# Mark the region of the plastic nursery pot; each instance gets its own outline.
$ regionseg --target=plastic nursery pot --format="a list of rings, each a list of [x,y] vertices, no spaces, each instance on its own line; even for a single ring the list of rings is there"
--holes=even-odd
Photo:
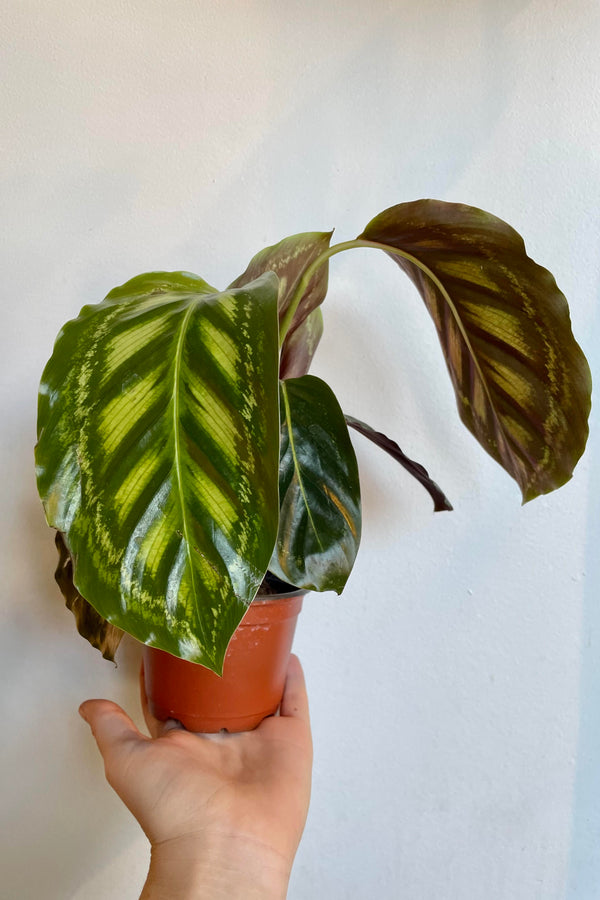
[[[144,645],[143,654],[145,688],[151,713],[159,720],[178,719],[189,731],[211,733],[225,729],[230,732],[248,731],[257,727],[264,718],[275,713],[280,703],[297,620],[306,591],[295,588],[285,593],[257,597],[252,603],[230,642],[225,659],[223,677],[218,676],[203,666],[180,659],[164,651]]]

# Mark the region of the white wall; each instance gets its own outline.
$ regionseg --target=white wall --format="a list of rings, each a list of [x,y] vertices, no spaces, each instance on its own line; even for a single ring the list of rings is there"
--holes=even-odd
[[[117,671],[78,637],[53,582],[54,548],[36,497],[32,460],[37,382],[61,323],[120,282],[147,269],[188,269],[223,287],[242,270],[255,250],[296,231],[336,228],[339,239],[354,237],[372,216],[392,203],[427,196],[473,203],[506,218],[524,235],[533,258],[552,269],[571,304],[575,333],[598,372],[598,270],[600,190],[600,8],[595,0],[420,0],[324,2],[180,0],[7,0],[2,31],[2,259],[1,395],[2,501],[0,659],[5,687],[0,705],[2,772],[1,896],[7,900],[137,898],[148,854],[138,827],[104,783],[99,756],[75,710],[87,696],[110,696],[137,713],[137,648],[129,644]],[[316,760],[311,813],[290,888],[291,900],[366,898],[432,900],[583,900],[599,897],[600,878],[600,667],[598,418],[594,413],[589,451],[565,489],[522,508],[516,487],[459,425],[439,347],[419,298],[384,256],[358,252],[333,260],[326,332],[314,371],[330,381],[348,411],[389,432],[434,475],[454,502],[455,512],[432,517],[425,493],[377,450],[356,439],[364,486],[364,543],[344,598],[315,594],[306,600],[296,644],[306,670],[312,704]]]

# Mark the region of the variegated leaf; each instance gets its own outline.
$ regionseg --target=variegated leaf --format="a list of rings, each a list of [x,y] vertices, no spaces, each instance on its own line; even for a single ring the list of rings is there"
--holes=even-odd
[[[519,483],[525,502],[568,481],[585,445],[588,432],[587,419],[590,407],[591,376],[584,355],[572,335],[567,303],[551,274],[528,257],[522,238],[505,222],[481,210],[463,205],[424,200],[391,207],[372,220],[359,238],[401,250],[413,257],[411,261],[389,252],[390,257],[412,278],[434,320],[457,398],[461,419],[488,451]]]
[[[245,271],[230,286],[234,288],[241,287],[267,271],[274,271],[279,279],[279,297],[278,302],[280,322],[287,311],[296,287],[305,269],[328,249],[333,232],[321,233],[302,233],[285,238],[277,244],[266,248],[255,255]],[[301,335],[294,334],[310,315],[323,301],[326,295],[328,282],[328,262],[324,261],[310,280],[293,317],[282,345],[280,378],[295,377],[306,372],[320,338],[319,317],[312,317],[311,325],[301,330]]]
[[[310,375],[280,382],[282,429],[280,456],[280,521],[276,550],[268,568],[288,583],[319,591],[334,590],[340,594],[351,571],[359,545],[361,527],[360,492],[357,463],[342,411],[331,389],[320,379]]]
[[[203,280],[187,273],[153,273],[136,278],[110,293],[100,305],[88,306],[61,331],[40,388],[36,458],[39,488],[49,524],[63,532],[73,560],[75,587],[103,618],[149,644],[220,671],[228,642],[262,580],[276,539],[278,515],[277,465],[279,448],[277,278],[270,272],[242,289],[218,293]]]

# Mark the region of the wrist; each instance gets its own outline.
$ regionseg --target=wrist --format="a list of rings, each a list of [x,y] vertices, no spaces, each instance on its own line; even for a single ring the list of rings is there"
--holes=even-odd
[[[150,870],[140,900],[222,900],[285,900],[292,862],[270,847],[243,837],[225,835],[206,839],[192,836],[163,843],[152,848]]]

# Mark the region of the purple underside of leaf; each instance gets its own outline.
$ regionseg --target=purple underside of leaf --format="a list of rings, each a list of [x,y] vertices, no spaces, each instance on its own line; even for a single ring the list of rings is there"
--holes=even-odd
[[[241,287],[268,270],[274,272],[279,280],[278,312],[281,325],[293,299],[304,274],[311,265],[328,250],[333,232],[309,232],[286,237],[277,244],[265,248],[255,255],[244,272],[229,287]],[[328,280],[328,263],[326,258],[306,284],[292,318],[288,325],[281,349],[281,362],[280,377],[285,379],[302,376],[307,373],[322,332],[322,321],[318,308],[326,297]]]
[[[396,442],[382,433],[375,430],[365,423],[345,414],[345,419],[348,425],[381,448],[391,456],[407,470],[414,478],[420,482],[430,495],[433,501],[435,512],[450,511],[453,507],[441,489],[430,477],[426,469],[419,463],[411,459],[404,453]]]

